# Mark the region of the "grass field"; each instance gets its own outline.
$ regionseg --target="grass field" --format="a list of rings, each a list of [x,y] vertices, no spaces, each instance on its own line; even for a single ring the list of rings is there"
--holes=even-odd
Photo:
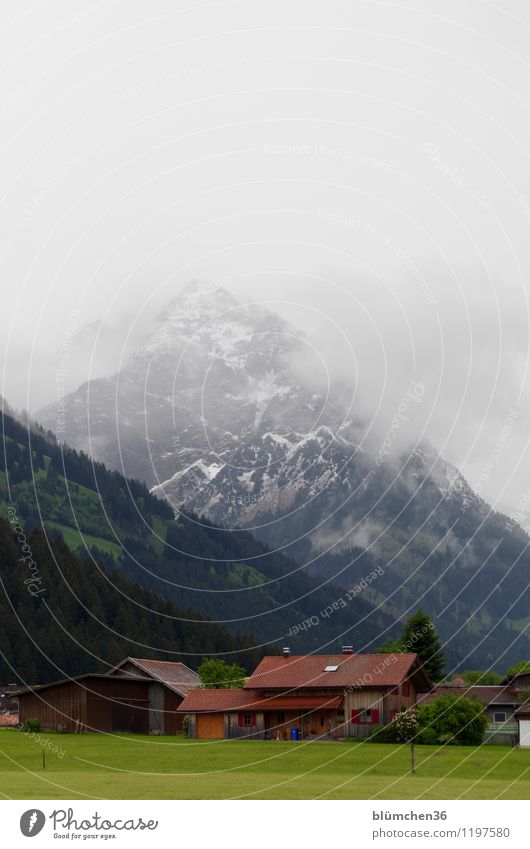
[[[0,793],[2,798],[22,799],[87,798],[110,799],[227,799],[240,797],[254,799],[307,799],[320,797],[334,799],[494,799],[530,799],[530,751],[498,746],[468,747],[417,747],[417,771],[415,777],[409,774],[409,751],[405,747],[381,744],[309,742],[290,743],[247,741],[205,742],[163,737],[41,734],[41,742],[19,731],[4,730],[0,732]],[[46,769],[42,765],[42,749],[47,740]],[[54,755],[50,746],[56,746],[61,750]]]

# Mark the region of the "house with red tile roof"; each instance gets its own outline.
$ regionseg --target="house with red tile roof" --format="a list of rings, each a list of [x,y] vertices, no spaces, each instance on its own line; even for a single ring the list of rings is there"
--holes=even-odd
[[[347,737],[368,737],[375,725],[389,723],[401,708],[415,705],[417,692],[431,689],[432,684],[416,654],[355,654],[350,647],[345,647],[342,654],[295,656],[285,649],[283,656],[268,656],[264,658],[242,688],[229,690],[215,689],[198,689],[190,691],[179,707],[179,712],[188,715],[188,735],[198,739],[234,739],[244,737],[258,739],[335,739]]]

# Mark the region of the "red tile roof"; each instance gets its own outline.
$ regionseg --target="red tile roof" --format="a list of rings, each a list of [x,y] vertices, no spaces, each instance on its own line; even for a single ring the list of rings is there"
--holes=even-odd
[[[184,712],[205,712],[228,711],[246,708],[248,704],[256,700],[255,693],[244,690],[240,688],[228,689],[202,689],[201,688],[190,691],[181,704],[178,710]]]
[[[205,712],[228,712],[241,710],[250,711],[301,710],[337,709],[343,702],[342,696],[295,696],[291,697],[283,695],[264,699],[261,692],[244,689],[197,689],[190,692],[179,707],[178,712],[188,713]]]
[[[199,686],[202,682],[198,674],[181,662],[174,662],[135,658],[128,657],[110,671],[108,674],[120,674],[121,667],[129,663],[134,665],[142,674],[153,678],[163,683],[180,695],[184,696],[192,689]]]
[[[286,691],[294,689],[307,688],[381,687],[391,687],[399,685],[410,673],[417,659],[417,655],[412,653],[400,654],[353,654],[294,656],[284,657],[268,656],[263,659],[245,685],[247,689],[281,689]],[[324,671],[327,666],[337,666],[336,671]]]
[[[451,684],[447,685],[436,685],[432,692],[418,694],[418,704],[427,703],[440,696],[451,694],[455,694],[462,698],[476,698],[487,704],[512,705],[519,703],[518,695],[520,691],[513,687],[498,685],[458,685]]]

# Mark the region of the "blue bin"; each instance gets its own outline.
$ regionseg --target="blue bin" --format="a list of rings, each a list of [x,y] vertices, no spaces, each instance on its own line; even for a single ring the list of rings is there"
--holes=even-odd
[[[291,740],[294,741],[298,740],[299,738],[299,732],[298,728],[292,728],[291,731]]]

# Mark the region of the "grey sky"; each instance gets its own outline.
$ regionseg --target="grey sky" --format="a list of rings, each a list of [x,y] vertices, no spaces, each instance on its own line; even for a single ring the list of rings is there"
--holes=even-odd
[[[134,320],[142,328],[188,279],[221,280],[243,298],[266,301],[307,328],[333,370],[350,377],[353,369],[336,327],[351,340],[357,362],[360,404],[369,416],[380,405],[381,429],[412,378],[424,381],[427,394],[409,435],[424,433],[495,503],[514,510],[528,487],[528,285],[530,260],[529,63],[530,12],[526,3],[446,2],[249,2],[208,3],[115,1],[5,2],[2,55],[2,186],[0,206],[0,256],[3,302],[0,325],[3,340],[4,393],[13,404],[34,409],[55,398],[57,370],[64,367],[67,389],[83,379],[100,318],[105,325],[95,353],[95,374],[113,370]],[[64,364],[59,353],[77,325],[83,329]],[[499,434],[512,410],[517,413],[499,450]],[[487,463],[494,450],[499,462]]]

